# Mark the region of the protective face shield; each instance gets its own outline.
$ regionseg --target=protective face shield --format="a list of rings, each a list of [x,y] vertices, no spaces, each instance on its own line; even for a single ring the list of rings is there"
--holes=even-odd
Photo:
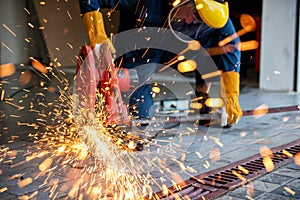
[[[229,15],[229,11],[228,2],[225,2],[225,0],[194,0],[196,8],[197,11],[203,21],[209,26],[213,28],[222,28],[226,23],[228,19]]]

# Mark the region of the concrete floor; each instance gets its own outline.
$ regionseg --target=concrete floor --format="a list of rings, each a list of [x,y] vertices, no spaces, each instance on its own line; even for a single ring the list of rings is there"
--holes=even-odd
[[[300,133],[299,125],[300,118],[299,111],[268,114],[260,116],[248,116],[242,117],[239,123],[228,129],[209,127],[197,126],[190,122],[183,122],[178,126],[163,131],[154,143],[156,145],[141,153],[136,153],[134,158],[129,154],[120,154],[121,160],[116,161],[118,170],[128,170],[135,174],[151,174],[152,179],[160,185],[170,186],[172,181],[179,182],[187,179],[191,176],[200,174],[229,164],[258,153],[262,147],[272,148],[299,139]],[[34,199],[68,199],[76,199],[88,189],[84,182],[94,181],[94,185],[99,184],[105,186],[103,178],[96,176],[101,174],[101,170],[97,169],[90,173],[84,168],[70,167],[75,163],[60,162],[68,157],[73,158],[68,151],[56,156],[53,150],[36,148],[32,141],[28,139],[28,134],[32,134],[38,131],[44,131],[43,124],[49,123],[58,124],[60,119],[52,111],[54,102],[56,109],[68,108],[67,101],[57,101],[57,94],[50,91],[45,92],[42,88],[34,87],[29,91],[25,90],[9,103],[1,100],[1,128],[2,132],[0,161],[0,199],[12,199],[30,197]],[[240,103],[243,110],[252,110],[264,104],[268,108],[292,105],[299,105],[300,95],[296,93],[274,92],[267,92],[251,87],[246,87],[241,91]],[[290,174],[285,182],[266,181],[267,177],[262,178],[253,183],[256,193],[249,196],[254,199],[261,199],[292,198],[297,199],[299,194],[297,189],[300,185],[299,176],[294,176],[292,181]],[[219,199],[247,199],[247,187],[236,189]],[[292,163],[283,169],[272,172],[266,176],[275,174],[286,177],[288,172],[295,172],[292,174],[299,174],[299,166]],[[6,98],[16,86],[12,87],[11,83],[19,78],[14,76],[4,84]],[[183,84],[178,84],[185,88],[172,89],[178,97],[183,97],[189,89]],[[41,174],[40,166],[47,158],[51,158],[52,163],[45,173]],[[287,185],[296,191],[296,195],[292,196],[283,192],[283,184]],[[87,160],[79,162],[78,166],[95,166],[94,160]],[[149,161],[157,165],[164,163],[164,167],[149,167]],[[160,128],[168,124],[152,124],[152,128]],[[80,192],[73,197],[70,193],[74,188]],[[113,164],[114,160],[110,158],[104,161]],[[153,184],[153,189],[157,191],[162,189]],[[32,181],[23,185],[19,184],[24,180]],[[210,152],[217,152],[214,159]],[[82,196],[83,199],[90,199],[90,196]],[[130,164],[131,158],[136,162]],[[34,154],[34,160],[29,159]],[[193,82],[189,85],[192,89]],[[158,81],[161,77],[155,77]],[[44,150],[47,154],[41,154]]]

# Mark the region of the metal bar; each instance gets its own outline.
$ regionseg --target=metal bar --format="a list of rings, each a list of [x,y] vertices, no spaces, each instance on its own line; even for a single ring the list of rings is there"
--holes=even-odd
[[[294,106],[277,107],[272,108],[268,108],[268,114],[272,113],[287,112],[294,111],[298,111],[300,108],[300,106],[296,105],[292,105]],[[250,116],[254,114],[253,112],[256,110],[246,110],[244,111],[243,112],[243,116]]]

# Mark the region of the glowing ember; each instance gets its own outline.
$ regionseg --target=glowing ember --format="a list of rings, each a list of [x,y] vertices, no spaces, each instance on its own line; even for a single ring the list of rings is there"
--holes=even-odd
[[[206,79],[214,77],[219,76],[222,74],[222,71],[219,70],[217,71],[205,74],[201,76],[202,79]]]
[[[0,78],[2,78],[13,75],[15,73],[16,69],[14,65],[15,64],[9,63],[5,64],[0,65]]]
[[[47,74],[48,71],[44,65],[42,64],[37,60],[31,57],[30,60],[31,58],[31,63],[34,68],[40,72],[44,74]]]
[[[191,50],[195,50],[193,51],[198,50],[202,47],[201,46],[200,42],[196,40],[193,40],[188,43],[188,48]]]
[[[217,148],[213,148],[210,152],[209,156],[212,161],[217,162],[219,159],[220,161],[221,154],[220,150]]]
[[[181,0],[175,0],[172,4],[173,7],[177,6],[180,2],[181,4]]]
[[[239,165],[238,168],[238,169],[244,173],[245,174],[249,174],[249,171],[243,167]]]
[[[157,83],[156,82],[152,88],[152,92],[157,93],[157,94],[160,93],[161,90]]]
[[[164,183],[162,186],[162,189],[163,195],[167,196],[169,192],[167,187]]]
[[[8,188],[6,187],[2,188],[0,188],[0,193],[2,193],[6,191],[7,191]]]
[[[197,63],[193,60],[189,60],[181,62],[178,65],[178,71],[182,73],[190,72],[195,70],[197,66]]]
[[[255,40],[250,40],[252,41],[248,41],[240,43],[239,47],[241,51],[245,51],[257,49],[259,47],[259,43]]]
[[[200,3],[196,5],[196,9],[199,10],[203,8],[205,6],[201,3]]]
[[[48,158],[42,162],[39,166],[39,170],[42,172],[48,169],[48,167],[49,169],[52,163],[52,159],[50,158]]]
[[[224,104],[224,103],[223,99],[219,98],[209,98],[205,101],[205,105],[209,107],[219,108],[223,106]]]
[[[259,118],[267,114],[269,109],[269,107],[265,104],[263,104],[258,107],[254,109],[253,114],[253,115],[255,118]]]
[[[296,193],[296,192],[289,188],[290,187],[284,186],[284,190],[291,194],[291,195],[295,195]]]
[[[263,157],[272,157],[273,155],[273,153],[271,149],[266,146],[264,146],[260,148],[260,155]]]
[[[3,24],[3,26],[8,32],[9,30],[9,34],[10,32],[15,38],[16,36],[16,34],[5,24]]]
[[[18,182],[18,187],[22,188],[32,183],[33,181],[33,179],[29,177],[30,178],[27,178]]]
[[[239,173],[233,170],[232,171],[233,176],[234,175],[244,182],[246,182],[246,178],[244,177]]]
[[[295,164],[298,164],[296,165],[300,166],[300,153],[298,153],[294,156],[294,160]]]
[[[235,34],[229,36],[218,43],[218,44],[220,47],[225,45],[227,44],[238,37],[243,35],[247,33],[255,30],[256,28],[256,23],[255,21],[250,15],[246,14],[242,14],[240,17],[240,22],[243,28],[235,33]]]
[[[263,163],[267,171],[269,172],[273,171],[275,167],[273,162],[271,158],[268,156],[264,157],[263,158]]]
[[[192,109],[196,109],[200,110],[203,106],[201,103],[197,103],[193,102],[191,103],[190,104],[190,108]]]
[[[286,150],[282,150],[282,153],[290,158],[294,157],[293,156],[293,154],[292,154]]]

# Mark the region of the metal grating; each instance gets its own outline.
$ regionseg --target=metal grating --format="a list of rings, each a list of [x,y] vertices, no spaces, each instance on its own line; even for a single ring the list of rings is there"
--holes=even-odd
[[[172,200],[175,199],[213,199],[222,195],[228,192],[233,189],[243,185],[252,180],[259,177],[267,172],[267,171],[263,162],[263,157],[259,154],[250,157],[239,161],[218,169],[214,170],[192,177],[186,181],[177,185],[177,189],[173,186],[168,189],[168,195],[166,195],[161,191],[156,194],[154,199]],[[296,153],[300,152],[300,139],[293,142],[280,146],[276,147],[272,149],[273,154],[272,157],[272,161],[274,165],[274,169],[278,168],[286,164],[291,161]],[[283,153],[283,150],[285,150],[293,155],[293,156],[289,156]],[[182,190],[178,190],[179,187]]]

